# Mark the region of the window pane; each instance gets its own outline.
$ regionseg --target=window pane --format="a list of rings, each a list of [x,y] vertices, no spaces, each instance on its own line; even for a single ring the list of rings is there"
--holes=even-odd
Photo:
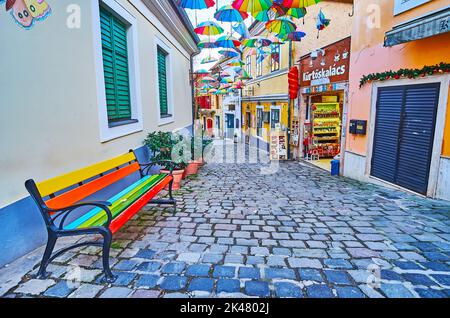
[[[160,116],[168,116],[168,105],[167,82],[167,54],[165,51],[158,47],[157,59],[158,65],[158,76],[159,86],[160,108]]]

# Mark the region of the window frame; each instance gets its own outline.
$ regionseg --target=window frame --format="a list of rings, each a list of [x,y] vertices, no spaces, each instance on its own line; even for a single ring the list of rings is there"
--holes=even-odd
[[[281,45],[279,44],[273,45],[272,43],[271,48],[271,53],[270,60],[271,72],[274,72],[280,70],[281,58]],[[274,57],[273,59],[274,49],[277,51],[274,53],[278,53],[278,58],[276,62],[274,64]]]
[[[263,136],[264,120],[264,106],[260,105],[257,105],[256,110],[256,133],[258,137],[262,137]]]
[[[143,131],[143,120],[141,94],[138,40],[137,19],[121,5],[113,0],[95,0],[91,2],[92,8],[92,25],[96,80],[99,128],[100,132],[99,136],[102,143],[138,132]],[[128,62],[131,116],[132,119],[114,122],[109,122],[107,109],[105,79],[104,75],[103,56],[102,41],[100,19],[100,6],[106,10],[110,11],[115,17],[127,25],[127,54]]]
[[[252,56],[250,55],[249,54],[246,58],[246,70],[249,75],[252,76]]]
[[[260,62],[259,56],[263,55],[257,51],[256,58],[256,75],[257,77],[261,77],[263,74],[263,64],[264,60],[261,60]]]
[[[277,105],[271,105],[270,112],[270,125],[271,129],[275,129],[274,123],[280,123],[281,125],[281,106]],[[273,114],[275,111],[278,112],[278,122],[274,122],[273,119]]]
[[[154,43],[154,50],[155,72],[155,80],[156,84],[155,86],[156,90],[155,95],[156,103],[155,103],[158,116],[158,126],[166,125],[174,122],[175,120],[174,108],[173,81],[173,67],[172,69],[173,61],[172,62],[173,54],[173,49],[157,36],[155,34]],[[163,116],[160,110],[161,110],[159,90],[159,81],[158,58],[158,47],[167,53],[166,58],[166,67],[167,99],[167,110],[168,114]]]

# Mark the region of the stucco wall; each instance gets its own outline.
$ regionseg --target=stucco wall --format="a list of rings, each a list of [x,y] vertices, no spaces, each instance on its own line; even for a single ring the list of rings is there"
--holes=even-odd
[[[92,25],[91,1],[79,0],[60,0],[51,2],[53,13],[49,18],[35,25],[32,29],[27,31],[20,28],[2,8],[0,12],[0,41],[2,45],[0,52],[0,90],[2,115],[0,119],[0,140],[2,176],[0,180],[0,208],[27,196],[23,183],[28,178],[43,180],[121,154],[132,148],[139,148],[147,133],[154,130],[170,130],[188,126],[192,123],[191,100],[191,89],[189,85],[189,56],[166,31],[160,32],[125,0],[121,0],[129,12],[138,19],[138,50],[140,69],[141,96],[144,130],[139,132],[104,143],[100,142],[98,107]],[[173,60],[174,117],[176,122],[158,128],[158,113],[154,45],[155,35],[172,48]],[[69,15],[66,11],[68,4],[78,4],[81,9],[81,29],[70,29],[66,27],[66,20]]]
[[[407,68],[421,68],[426,65],[432,65],[450,61],[450,51],[443,43],[450,43],[450,33],[386,48],[383,45],[385,33],[394,26],[442,7],[449,4],[446,0],[436,0],[395,17],[393,15],[393,0],[376,0],[372,1],[356,0],[354,22],[352,34],[352,46],[350,70],[349,119],[356,119],[369,120],[371,105],[372,84],[368,84],[360,89],[359,82],[361,77],[370,73]],[[367,136],[348,135],[346,150],[365,156],[367,145]],[[375,5],[380,11],[380,27],[369,28],[367,22],[370,16],[367,12]],[[449,117],[447,114],[447,127],[445,132],[443,154],[450,155],[449,139],[450,133]]]

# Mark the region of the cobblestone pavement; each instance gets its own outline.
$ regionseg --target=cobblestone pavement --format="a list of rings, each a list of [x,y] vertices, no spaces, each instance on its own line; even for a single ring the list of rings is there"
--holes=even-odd
[[[150,207],[143,211],[115,236],[111,260],[118,278],[115,283],[108,285],[100,283],[101,274],[100,249],[91,247],[61,256],[48,268],[52,276],[46,280],[32,279],[36,269],[24,276],[22,282],[2,296],[9,297],[230,297],[450,297],[450,204],[358,182],[330,176],[325,172],[301,163],[281,163],[279,172],[274,175],[262,175],[258,164],[219,164],[204,166],[199,175],[188,180],[177,194],[178,210],[175,215],[170,207],[166,209]]]

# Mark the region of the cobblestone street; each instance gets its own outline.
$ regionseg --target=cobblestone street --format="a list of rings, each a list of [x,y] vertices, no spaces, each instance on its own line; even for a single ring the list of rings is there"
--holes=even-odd
[[[147,208],[117,234],[114,241],[111,260],[114,273],[119,276],[112,285],[101,284],[100,249],[91,247],[65,255],[55,260],[49,268],[51,275],[46,281],[31,278],[37,268],[23,277],[22,282],[2,296],[14,297],[247,297],[450,297],[450,204],[358,182],[343,178],[332,177],[324,171],[300,163],[280,163],[280,171],[272,175],[262,175],[258,164],[209,164],[202,168],[200,174],[186,181],[181,190],[177,192],[178,210],[174,215],[172,208]]]

